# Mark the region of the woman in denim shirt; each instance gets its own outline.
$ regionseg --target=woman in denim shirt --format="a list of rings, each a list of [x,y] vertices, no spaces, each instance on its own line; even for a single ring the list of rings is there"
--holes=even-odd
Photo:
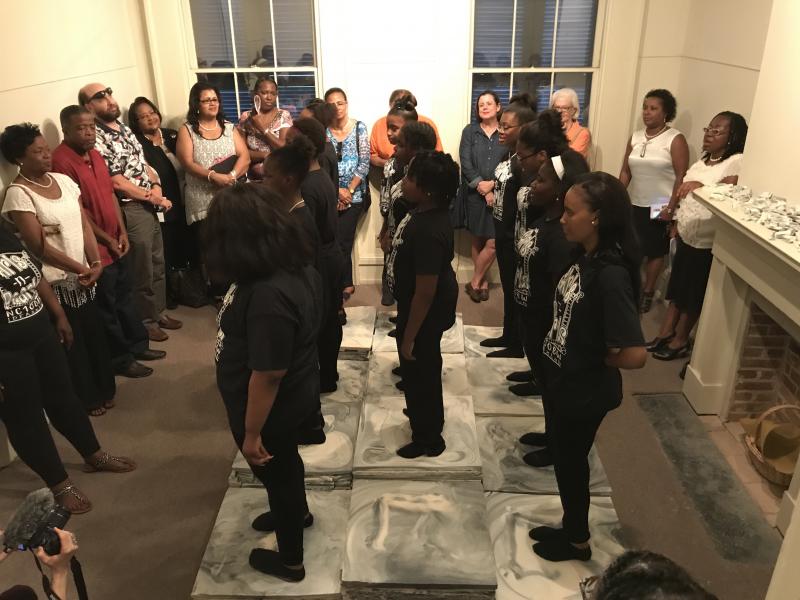
[[[368,176],[370,155],[368,130],[365,124],[349,117],[346,93],[340,88],[331,88],[325,94],[325,101],[335,107],[336,115],[327,131],[328,138],[336,150],[339,175],[338,205],[339,217],[337,236],[345,258],[345,267],[343,281],[343,297],[346,301],[354,291],[353,280],[352,251],[356,230],[360,216],[370,207],[363,202],[369,202]]]
[[[499,98],[495,92],[487,90],[480,94],[476,103],[476,114],[479,122],[467,125],[462,132],[459,154],[462,172],[462,186],[466,192],[462,197],[462,201],[466,203],[466,226],[472,235],[471,244],[471,251],[474,268],[473,277],[465,286],[468,296],[475,302],[489,299],[488,282],[485,277],[495,258],[494,225],[492,219],[492,208],[494,201],[494,171],[507,149],[499,143],[498,121],[501,110]]]

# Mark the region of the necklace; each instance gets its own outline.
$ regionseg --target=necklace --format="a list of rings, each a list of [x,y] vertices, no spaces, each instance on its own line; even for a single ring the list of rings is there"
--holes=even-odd
[[[707,159],[709,162],[716,163],[722,160],[722,156],[724,155],[719,155],[721,156],[717,158],[713,158],[710,154],[709,157]]]
[[[289,210],[290,213],[294,211],[296,209],[304,205],[305,204],[303,199],[302,199],[293,204]]]
[[[159,146],[163,146],[163,135],[159,127],[156,134],[147,134],[145,135],[154,145]],[[158,142],[155,140],[158,139]]]
[[[47,188],[51,187],[54,181],[52,177],[48,173],[44,173],[49,180],[49,183],[45,185],[46,184],[41,184],[28,178],[20,171],[19,174],[23,179],[32,184],[43,188]]]
[[[215,121],[215,126],[210,128],[206,127],[205,127],[200,123],[198,121],[198,126],[201,130],[206,131],[214,131],[218,129],[219,129],[219,123]]]
[[[666,122],[663,127],[656,133],[652,135],[648,135],[645,129],[644,135],[646,139],[644,143],[643,141],[642,148],[640,154],[640,158],[644,158],[646,154],[648,144],[662,133],[668,128]]]

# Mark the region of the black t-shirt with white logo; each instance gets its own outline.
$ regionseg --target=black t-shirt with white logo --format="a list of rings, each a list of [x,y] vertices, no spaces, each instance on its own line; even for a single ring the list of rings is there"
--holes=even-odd
[[[644,345],[631,279],[618,253],[604,252],[594,257],[581,256],[566,272],[557,283],[554,299],[552,325],[544,341],[543,348],[546,389],[557,408],[568,414],[599,414],[616,408],[621,403],[622,387],[619,370],[605,365],[608,348],[622,348]]]
[[[411,302],[414,295],[417,275],[438,275],[436,294],[424,324],[446,331],[455,322],[455,313],[458,291],[455,275],[451,264],[454,255],[453,246],[453,233],[447,208],[439,208],[422,212],[413,211],[407,214],[399,224],[392,241],[392,246],[387,264],[387,279],[390,289],[398,303],[398,322],[401,326],[407,321]]]
[[[301,184],[301,194],[313,218],[318,236],[320,247],[320,255],[326,255],[336,252],[341,252],[336,241],[336,232],[338,221],[337,203],[338,197],[338,190],[331,180],[329,176],[320,169],[309,172]]]
[[[52,328],[41,297],[36,289],[42,277],[41,269],[28,253],[14,234],[0,226],[0,307],[0,349],[17,349],[34,345]]]
[[[232,430],[243,432],[248,396],[248,385],[252,371],[287,371],[281,382],[276,399],[263,430],[281,433],[300,424],[319,404],[319,384],[316,340],[320,324],[322,290],[320,276],[312,266],[307,266],[300,272],[279,271],[267,279],[245,284],[232,284],[225,297],[218,318],[218,329],[215,350],[217,384],[225,404]]]

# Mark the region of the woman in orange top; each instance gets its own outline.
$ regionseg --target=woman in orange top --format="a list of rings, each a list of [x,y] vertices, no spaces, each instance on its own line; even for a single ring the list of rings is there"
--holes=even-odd
[[[552,94],[550,104],[550,108],[557,110],[560,114],[562,119],[562,125],[570,147],[574,151],[578,152],[587,158],[591,144],[591,135],[589,129],[580,125],[578,121],[580,113],[580,108],[578,96],[574,89],[570,88],[561,88]]]
[[[387,118],[384,116],[377,120],[371,129],[370,142],[370,163],[371,165],[382,169],[388,159],[394,155],[394,145],[389,141],[387,133]],[[409,97],[412,104],[416,109],[417,103],[416,97],[409,90],[403,89],[397,89],[392,92],[390,96],[389,107],[392,108],[398,100],[405,96]],[[442,151],[442,146],[437,127],[432,120],[425,116],[419,115],[418,120],[428,124],[433,128],[436,135],[436,151]]]

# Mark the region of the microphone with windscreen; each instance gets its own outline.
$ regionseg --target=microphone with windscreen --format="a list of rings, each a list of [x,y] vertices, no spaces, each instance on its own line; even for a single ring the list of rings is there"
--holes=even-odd
[[[52,556],[58,555],[61,550],[60,540],[54,528],[64,529],[71,515],[69,511],[56,503],[51,491],[45,487],[30,493],[16,511],[5,530],[3,544],[8,550],[27,550],[31,548],[42,547],[46,553]]]

